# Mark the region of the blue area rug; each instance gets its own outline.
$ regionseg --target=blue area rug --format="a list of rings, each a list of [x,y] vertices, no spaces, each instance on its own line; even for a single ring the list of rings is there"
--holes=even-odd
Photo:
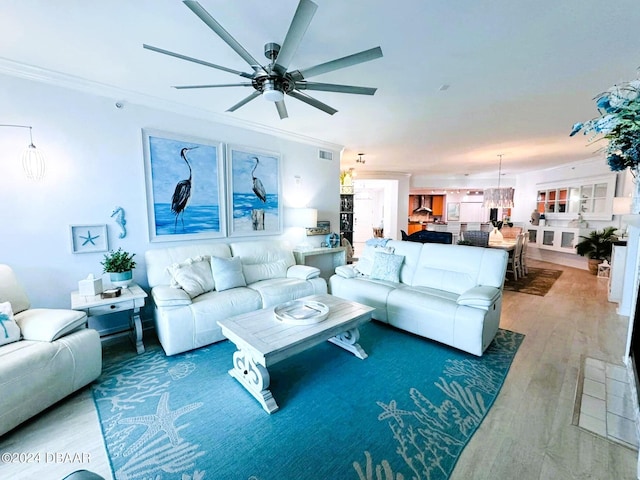
[[[159,347],[120,363],[107,364],[93,391],[114,476],[118,480],[192,480],[215,479],[262,480],[337,479],[371,480],[448,479],[461,453],[494,402],[524,336],[501,329],[483,357],[476,357],[376,322],[362,326],[360,344],[370,356],[365,361],[328,342],[270,367],[272,393],[281,409],[270,416],[250,394],[226,372],[232,367],[233,343],[223,342],[181,355],[166,357]]]

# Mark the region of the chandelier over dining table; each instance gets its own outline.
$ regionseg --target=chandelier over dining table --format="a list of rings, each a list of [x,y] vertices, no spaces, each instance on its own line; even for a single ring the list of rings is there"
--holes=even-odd
[[[514,194],[514,189],[510,187],[500,187],[501,179],[501,167],[503,154],[498,154],[499,160],[499,167],[497,188],[492,188],[484,189],[483,194],[483,207],[488,208],[513,208],[514,204],[513,200]]]

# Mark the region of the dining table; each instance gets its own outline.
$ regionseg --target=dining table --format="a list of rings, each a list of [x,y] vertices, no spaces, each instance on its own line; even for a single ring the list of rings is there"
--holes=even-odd
[[[489,248],[496,248],[504,250],[508,252],[512,252],[515,248],[516,244],[516,240],[514,239],[512,240],[491,241],[487,244]]]

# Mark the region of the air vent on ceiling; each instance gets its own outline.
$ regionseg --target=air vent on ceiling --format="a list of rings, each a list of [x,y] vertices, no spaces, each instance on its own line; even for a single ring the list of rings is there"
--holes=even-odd
[[[333,152],[320,149],[319,148],[318,155],[319,159],[324,160],[332,161],[333,159]]]

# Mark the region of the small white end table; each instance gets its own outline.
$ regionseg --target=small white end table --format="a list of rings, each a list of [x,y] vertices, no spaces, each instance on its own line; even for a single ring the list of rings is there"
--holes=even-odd
[[[304,250],[298,249],[292,250],[297,264],[318,267],[321,271],[320,276],[327,281],[334,272],[336,267],[346,264],[346,247],[336,247],[332,248],[326,247],[321,247]]]
[[[90,296],[80,295],[78,291],[71,292],[71,308],[74,310],[84,311],[88,318],[125,311],[130,311],[130,324],[131,328],[130,335],[131,340],[135,347],[138,354],[144,353],[145,349],[143,343],[143,334],[140,316],[140,310],[144,305],[147,294],[141,287],[136,284],[132,284],[127,287],[123,288],[119,297],[111,298],[101,298],[101,295]]]

